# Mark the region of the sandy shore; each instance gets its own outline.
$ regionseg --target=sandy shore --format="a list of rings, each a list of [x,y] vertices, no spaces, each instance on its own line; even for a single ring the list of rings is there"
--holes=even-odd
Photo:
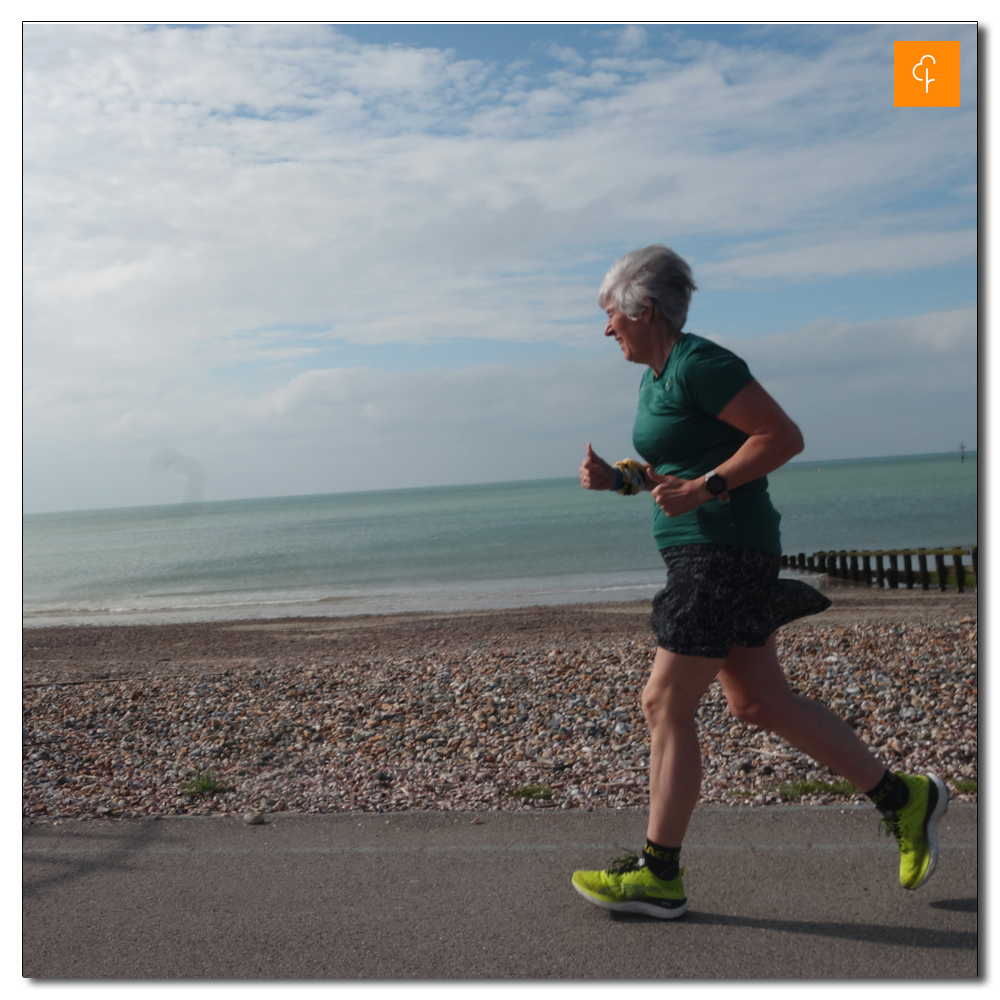
[[[611,808],[643,805],[648,746],[638,702],[655,643],[648,624],[648,602],[465,612],[157,625],[32,628],[24,631],[25,813],[34,820],[238,811],[254,808],[308,812],[419,809]],[[900,591],[892,594],[847,586],[829,591],[834,607],[779,631],[779,648],[793,687],[834,707],[890,767],[936,770],[962,798],[956,783],[977,779],[977,596]],[[715,684],[698,711],[706,774],[702,801],[757,806],[788,801],[788,783],[834,777],[780,740],[732,719]],[[179,791],[190,771],[208,771],[231,791],[200,797]],[[802,801],[835,801],[828,793]]]

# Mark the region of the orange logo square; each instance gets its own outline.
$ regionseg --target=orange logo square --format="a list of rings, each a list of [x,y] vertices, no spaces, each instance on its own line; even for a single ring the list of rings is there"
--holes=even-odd
[[[894,107],[960,107],[960,41],[894,41]]]

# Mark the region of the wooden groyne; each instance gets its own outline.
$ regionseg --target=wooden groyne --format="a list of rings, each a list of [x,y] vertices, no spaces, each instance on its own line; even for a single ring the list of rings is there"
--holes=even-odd
[[[914,548],[883,550],[848,550],[816,552],[812,554],[781,555],[781,567],[821,573],[832,577],[872,586],[894,589],[904,586],[909,590],[919,586],[922,590],[931,590],[932,584],[944,592],[951,581],[959,593],[963,592],[968,585],[978,590],[978,546],[941,548]],[[971,556],[971,567],[965,565],[964,556]],[[929,558],[933,558],[934,570],[930,569]],[[951,567],[946,563],[951,557]]]

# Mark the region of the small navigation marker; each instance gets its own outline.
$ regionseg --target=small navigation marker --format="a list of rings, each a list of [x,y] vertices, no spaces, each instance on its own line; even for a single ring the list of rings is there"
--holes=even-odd
[[[960,463],[964,463],[964,459],[965,447],[964,442],[961,442],[959,447],[960,453]]]

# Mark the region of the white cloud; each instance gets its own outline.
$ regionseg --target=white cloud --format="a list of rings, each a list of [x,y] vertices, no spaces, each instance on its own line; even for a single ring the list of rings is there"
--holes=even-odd
[[[890,29],[854,30],[814,55],[681,39],[672,50],[650,45],[650,30],[627,28],[608,39],[606,56],[588,61],[566,45],[549,50],[563,66],[547,75],[429,47],[362,45],[328,26],[216,25],[201,29],[48,23],[25,30],[25,413],[31,502],[65,507],[66,482],[90,483],[87,504],[146,494],[127,485],[124,468],[145,468],[154,449],[171,446],[206,462],[209,496],[346,488],[319,465],[299,474],[289,459],[273,457],[281,476],[254,472],[253,435],[318,449],[334,427],[361,450],[394,446],[380,388],[390,384],[439,461],[460,427],[479,427],[501,459],[481,466],[478,445],[462,453],[468,476],[427,482],[520,476],[522,454],[562,454],[606,403],[578,403],[568,387],[565,419],[534,402],[536,366],[386,376],[306,365],[330,338],[361,344],[426,344],[442,338],[578,345],[595,338],[594,286],[615,253],[656,240],[702,246],[695,272],[703,289],[922,268],[968,259],[973,247],[975,110],[929,119],[919,131],[872,100],[890,63]],[[600,376],[584,365],[577,374],[587,392],[600,397]],[[413,477],[424,473],[406,446],[402,462]],[[87,461],[68,455],[59,433],[82,448]],[[523,411],[554,429],[540,438]],[[442,398],[456,401],[447,420],[435,406]],[[546,375],[558,400],[562,381],[554,369]],[[537,457],[528,475],[544,475],[548,463]]]
[[[946,231],[912,230],[902,234],[880,232],[846,233],[839,238],[811,244],[789,246],[787,240],[733,247],[725,260],[704,263],[698,271],[707,288],[745,285],[760,280],[782,279],[790,282],[848,275],[872,275],[930,269],[974,260],[977,252],[977,233],[975,229]],[[778,249],[773,244],[778,242],[787,244]]]
[[[647,37],[646,32],[639,24],[632,24],[625,27],[618,40],[616,47],[617,51],[621,53],[630,53],[643,47],[646,43]]]
[[[209,499],[564,476],[575,474],[586,441],[612,460],[634,453],[630,441],[640,369],[623,361],[610,352],[598,362],[566,361],[535,369],[496,364],[449,371],[385,372],[369,368],[311,369],[255,396],[235,389],[195,392],[188,386],[150,403],[138,385],[129,394],[130,410],[117,420],[92,397],[33,422],[27,446],[28,508],[108,505],[111,489],[131,503],[169,501],[179,489],[149,478],[149,458],[164,448],[182,452],[207,470]],[[799,331],[747,341],[724,342],[747,360],[753,372],[804,430],[808,459],[949,450],[962,437],[971,447],[975,428],[975,312],[968,309],[879,322],[815,324]],[[53,483],[40,456],[56,456],[64,480],[90,484],[74,492],[75,502],[44,500]]]
[[[581,69],[586,66],[586,62],[574,48],[566,46],[560,46],[553,42],[547,49],[547,53],[553,58],[575,69]]]
[[[797,331],[770,335],[747,341],[720,336],[713,339],[744,357],[761,379],[794,380],[802,377],[817,378],[836,377],[839,383],[867,384],[873,379],[902,379],[912,384],[917,392],[930,393],[943,377],[953,385],[974,386],[977,339],[977,314],[973,307],[908,317],[858,323],[819,321]]]
[[[938,452],[955,449],[962,438],[972,448],[977,426],[977,315],[973,307],[891,320],[856,323],[819,322],[795,332],[742,341],[714,338],[743,356],[758,379],[801,427],[807,444],[803,458],[837,458]]]

